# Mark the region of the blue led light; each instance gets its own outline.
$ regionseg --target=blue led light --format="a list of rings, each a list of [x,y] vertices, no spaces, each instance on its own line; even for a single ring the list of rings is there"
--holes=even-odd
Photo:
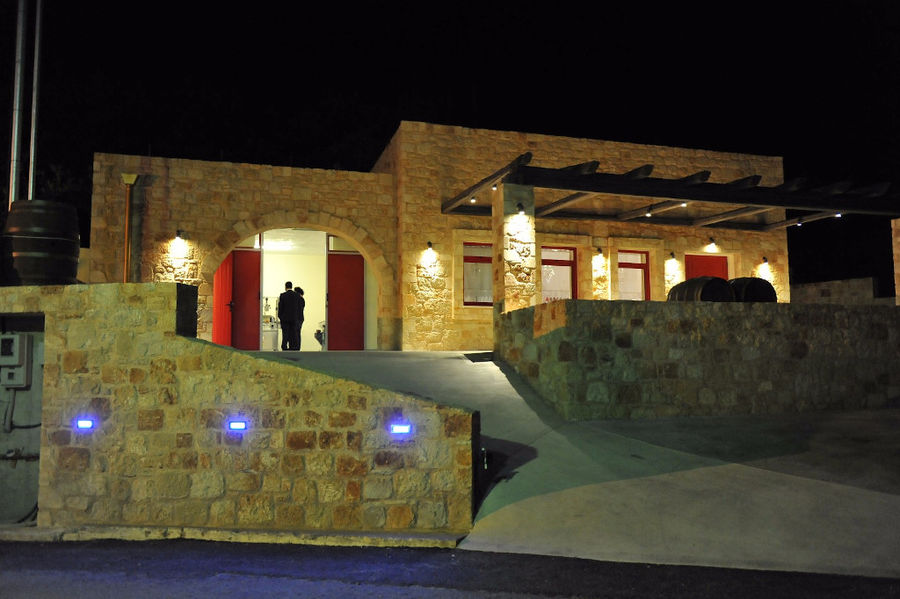
[[[390,432],[393,434],[410,434],[412,430],[411,424],[407,423],[392,423],[390,426]]]
[[[82,430],[88,430],[93,429],[94,425],[94,421],[92,419],[84,418],[76,419],[75,425],[77,429]]]
[[[247,430],[248,426],[248,422],[245,420],[232,420],[228,422],[228,426],[229,430],[236,431],[243,431]]]

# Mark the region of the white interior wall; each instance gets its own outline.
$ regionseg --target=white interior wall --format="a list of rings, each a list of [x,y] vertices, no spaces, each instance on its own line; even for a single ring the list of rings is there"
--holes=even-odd
[[[316,231],[290,231],[297,239],[298,243],[286,249],[276,244],[272,249],[267,248],[267,238],[276,239],[279,231],[271,231],[263,234],[262,273],[263,314],[277,315],[277,298],[284,290],[284,285],[287,280],[303,289],[306,303],[304,314],[304,322],[301,332],[301,351],[320,351],[321,347],[314,337],[315,330],[325,318],[326,272],[326,256],[325,251],[326,233]],[[281,334],[279,326],[277,346],[280,350]]]
[[[301,351],[318,351],[322,349],[314,336],[315,331],[326,318],[325,298],[327,289],[326,233],[318,231],[285,229],[269,231],[263,234],[261,277],[263,318],[267,315],[276,316],[277,298],[284,289],[284,283],[289,280],[296,286],[303,288],[306,302],[305,318],[301,333]],[[377,312],[378,282],[367,261],[365,265],[364,349],[377,349]],[[337,238],[335,249],[353,249]],[[276,347],[280,349],[281,335],[279,326]],[[264,334],[263,345],[267,341]]]

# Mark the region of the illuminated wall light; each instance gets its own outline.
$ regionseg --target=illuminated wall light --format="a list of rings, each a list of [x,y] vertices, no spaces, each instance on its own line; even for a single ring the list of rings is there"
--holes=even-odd
[[[708,253],[717,253],[719,250],[718,246],[714,238],[710,236],[709,243],[704,247],[704,251]]]
[[[842,213],[839,212],[835,214],[835,218],[842,218]]]
[[[170,244],[169,251],[170,257],[174,259],[178,259],[182,260],[187,258],[188,252],[187,238],[184,230],[176,230],[176,235]]]
[[[491,191],[496,191],[498,189],[498,185],[496,184],[497,183],[493,184],[491,188],[493,190]]]
[[[652,217],[652,211],[648,210],[645,214],[645,217],[649,218]]]
[[[75,429],[82,431],[86,431],[93,430],[95,423],[93,419],[89,418],[79,418],[75,420]]]
[[[774,285],[774,274],[772,270],[768,261],[767,257],[763,256],[761,264],[757,267],[757,277],[765,280]]]
[[[427,241],[427,248],[422,253],[420,261],[420,264],[423,269],[423,274],[428,277],[436,277],[438,274],[438,257],[437,252],[433,249],[433,245],[431,241]]]
[[[407,422],[399,422],[397,423],[391,423],[389,427],[390,433],[396,435],[408,435],[412,433],[412,425]]]
[[[682,208],[687,207],[687,203],[686,202],[682,202],[681,205]]]
[[[664,264],[664,281],[666,294],[668,294],[669,290],[677,284],[684,280],[684,275],[681,264],[676,258],[674,252],[670,251],[669,257]]]
[[[249,421],[242,419],[232,419],[227,422],[227,427],[229,431],[242,432],[248,430],[249,426]]]
[[[519,215],[523,215],[525,214],[525,210],[523,205],[520,201],[520,203],[517,203],[516,209],[517,209]]]
[[[477,201],[475,196],[474,196],[470,198],[470,202],[471,204],[475,204],[476,202]]]

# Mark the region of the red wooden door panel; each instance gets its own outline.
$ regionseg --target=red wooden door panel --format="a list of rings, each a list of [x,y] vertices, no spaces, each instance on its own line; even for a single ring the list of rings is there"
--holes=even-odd
[[[232,342],[232,315],[231,310],[233,279],[233,253],[229,254],[215,272],[214,278],[212,338],[213,343],[230,346]]]
[[[327,267],[327,333],[329,350],[364,350],[364,258],[357,254],[328,254]]]
[[[727,257],[719,255],[685,255],[685,278],[689,279],[704,276],[711,276],[728,279],[728,270]]]
[[[260,310],[260,282],[261,252],[257,250],[236,250],[232,252],[234,257],[232,294],[233,300],[232,323],[232,346],[237,349],[248,350],[260,350],[259,343],[261,321]]]

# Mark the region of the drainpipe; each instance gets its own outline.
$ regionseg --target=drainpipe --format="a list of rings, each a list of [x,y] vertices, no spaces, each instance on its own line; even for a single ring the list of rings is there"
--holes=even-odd
[[[123,252],[124,256],[123,271],[123,283],[128,283],[130,271],[131,263],[130,257],[131,253],[131,242],[130,238],[131,222],[132,189],[137,179],[138,175],[129,173],[121,173],[122,181],[126,188],[125,211],[124,234],[124,241]]]

